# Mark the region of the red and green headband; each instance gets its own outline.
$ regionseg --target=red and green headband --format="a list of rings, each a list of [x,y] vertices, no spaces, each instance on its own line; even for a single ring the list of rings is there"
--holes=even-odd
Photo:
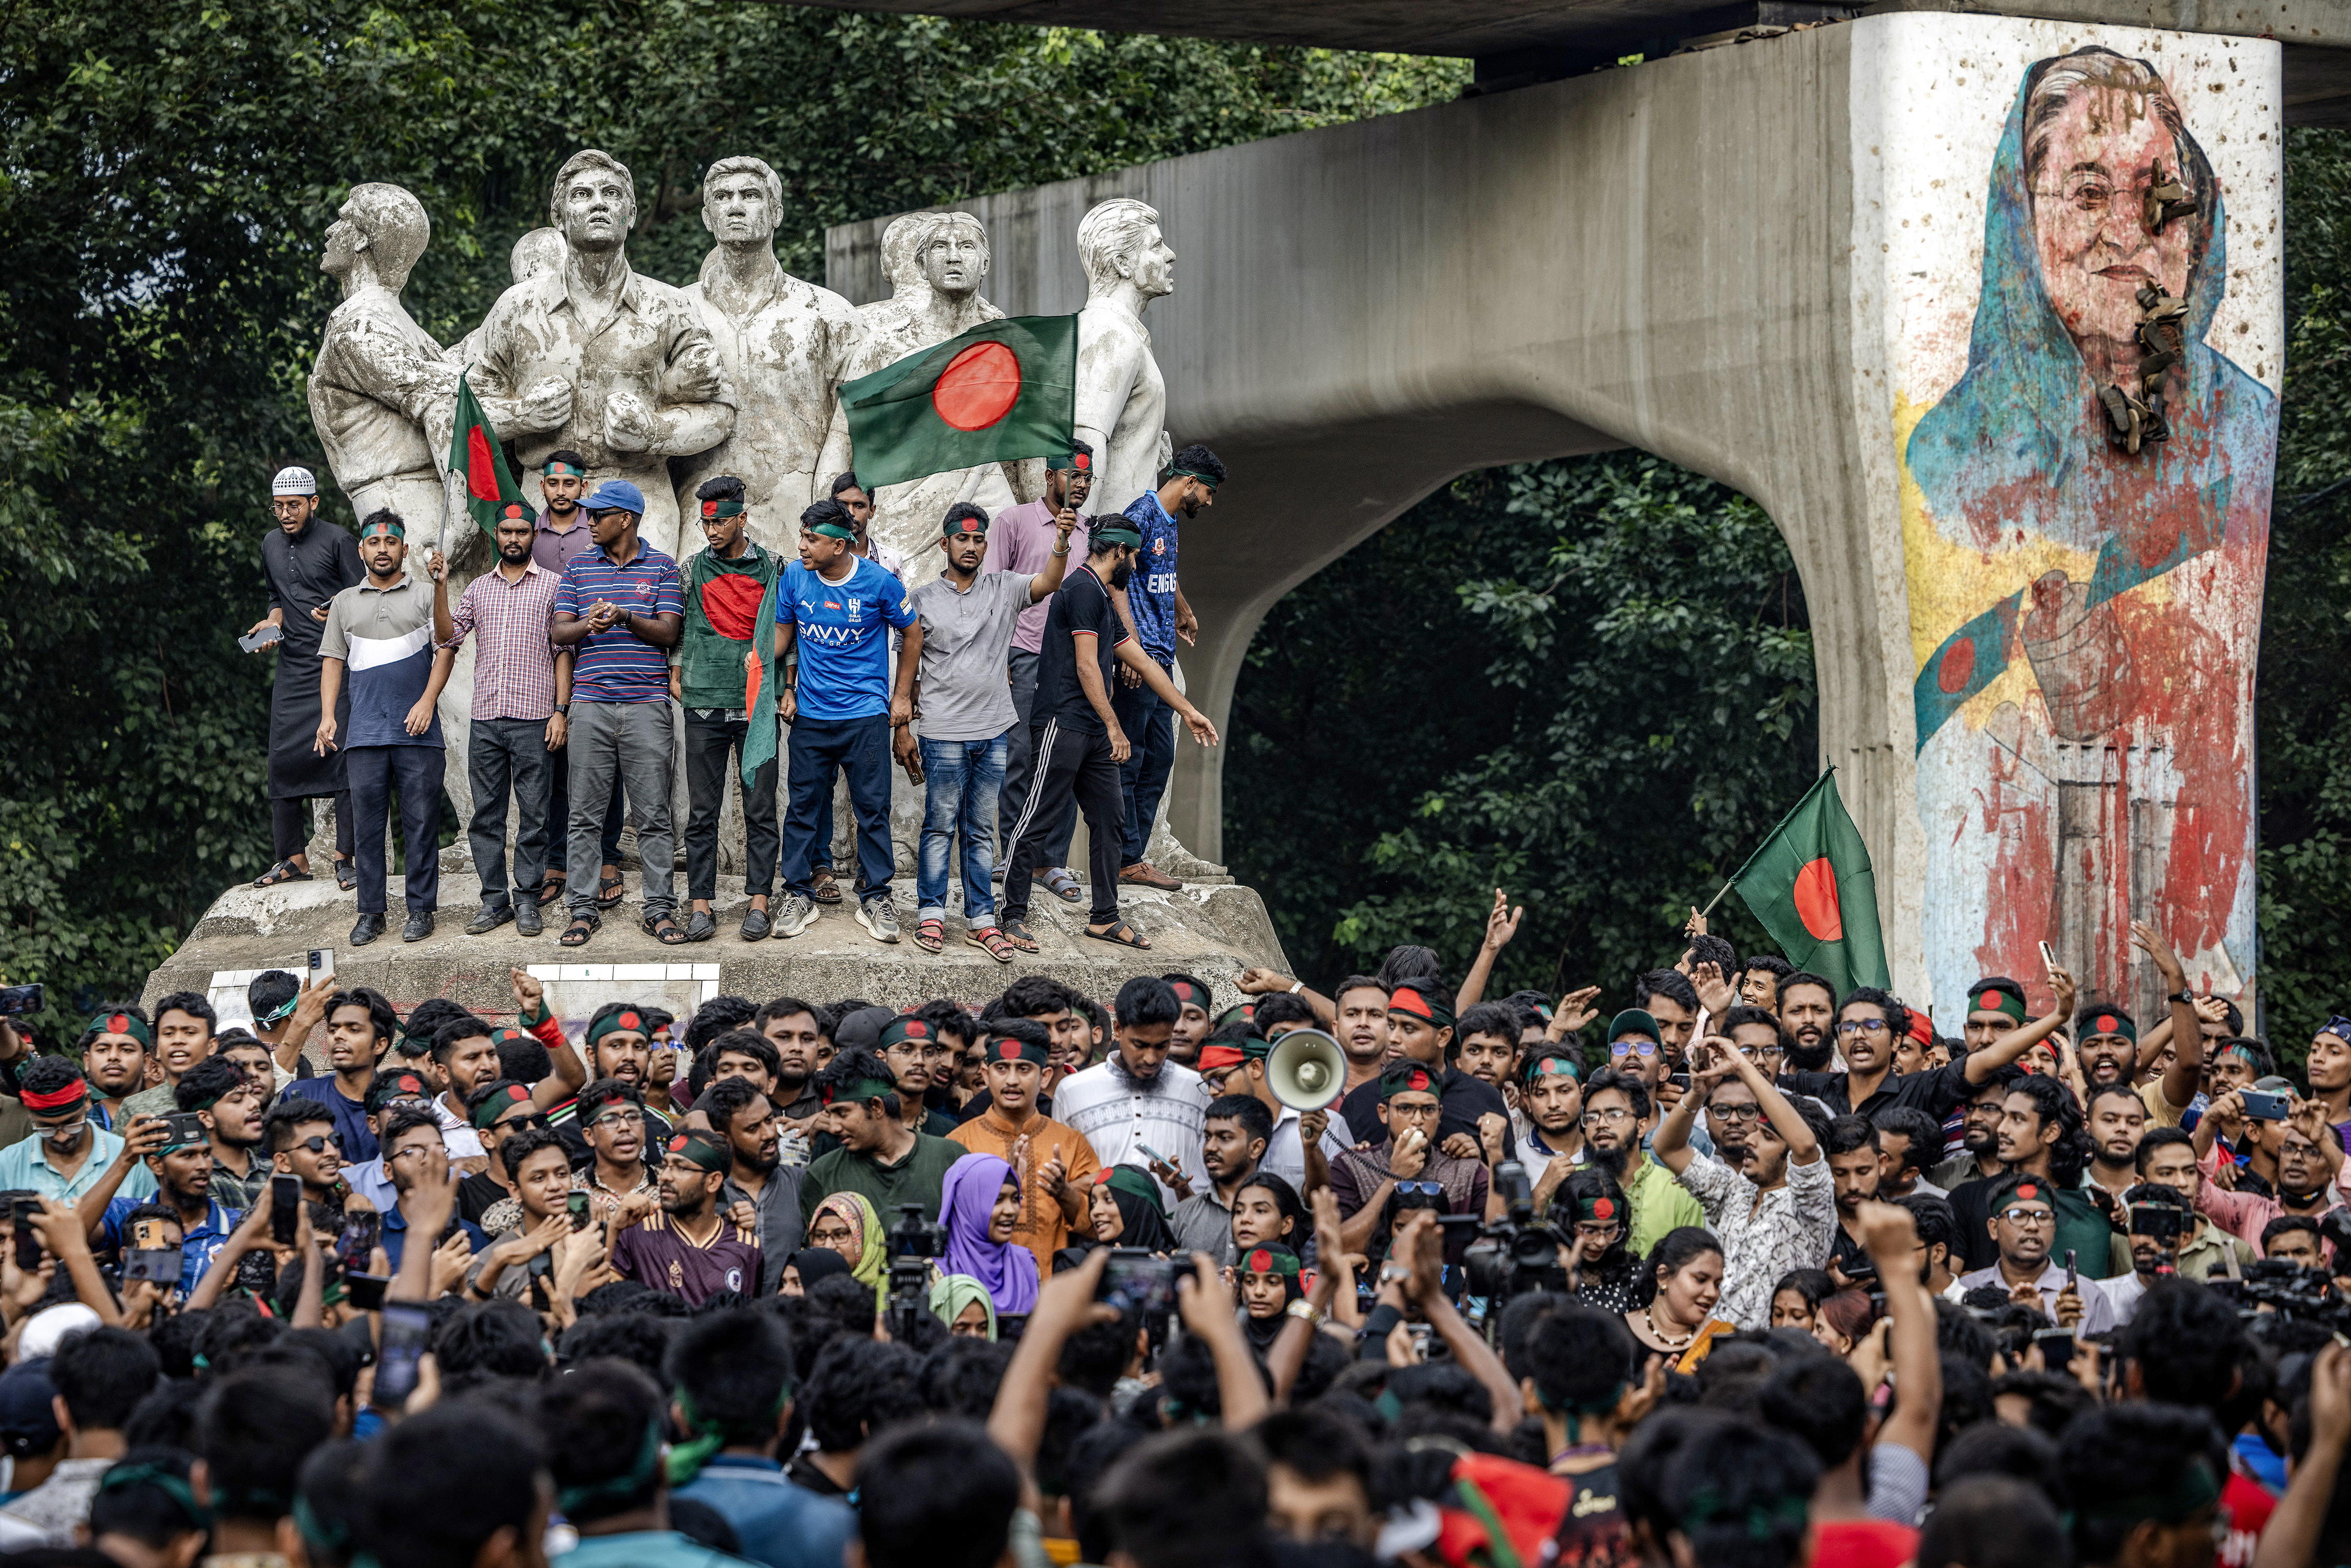
[[[2019,1026],[2027,1021],[2025,1005],[2022,999],[2005,990],[1991,988],[1980,988],[1971,998],[1971,1010],[2001,1012]]]
[[[587,477],[584,469],[564,461],[551,459],[542,467],[542,475],[547,477],[575,477],[583,479]]]
[[[1403,1093],[1426,1093],[1441,1099],[1444,1092],[1442,1078],[1421,1064],[1406,1062],[1390,1067],[1380,1078],[1380,1097],[1383,1103]]]
[[[731,1151],[710,1136],[697,1130],[676,1134],[666,1144],[666,1152],[670,1156],[682,1160],[705,1172],[728,1173],[732,1167]]]
[[[918,1017],[902,1014],[892,1019],[878,1033],[877,1048],[885,1051],[893,1047],[930,1042],[935,1039],[935,1032],[928,1022]]]
[[[87,1081],[78,1072],[71,1080],[56,1090],[46,1092],[26,1090],[21,1094],[22,1103],[27,1112],[47,1113],[67,1110],[83,1102],[89,1093]]]
[[[706,499],[700,503],[701,516],[705,521],[728,518],[745,514],[747,508],[741,501],[726,499]]]
[[[470,1113],[471,1125],[477,1131],[487,1131],[494,1127],[499,1116],[508,1113],[517,1103],[528,1104],[532,1099],[532,1090],[518,1082],[510,1082],[505,1085],[502,1092],[492,1094]]]
[[[91,1036],[116,1035],[135,1039],[143,1050],[152,1048],[152,1033],[147,1024],[136,1016],[126,1012],[114,1012],[96,1016],[90,1019],[86,1026],[86,1034]]]
[[[1301,1262],[1294,1251],[1285,1246],[1270,1245],[1253,1249],[1245,1259],[1247,1271],[1260,1274],[1271,1273],[1288,1277],[1297,1277],[1301,1271]]]
[[[2117,1010],[2102,1009],[2083,1019],[2086,1038],[2103,1035],[2119,1036],[2136,1043],[2138,1035],[2134,1020]]]
[[[1590,1197],[1579,1197],[1576,1200],[1576,1218],[1580,1222],[1621,1224],[1623,1219],[1623,1206],[1620,1200],[1605,1195],[1594,1195]]]
[[[1045,1044],[1027,1042],[1008,1036],[998,1036],[989,1040],[986,1052],[987,1060],[993,1062],[1027,1062],[1042,1069],[1048,1065],[1049,1052]]]
[[[605,1015],[590,1025],[587,1042],[592,1047],[607,1035],[616,1032],[631,1032],[650,1037],[643,1014],[633,1009],[624,1009],[618,1012]]]
[[[1524,1082],[1529,1088],[1544,1078],[1565,1078],[1572,1082],[1580,1082],[1580,1075],[1575,1064],[1563,1057],[1549,1056],[1536,1059],[1529,1063],[1522,1075]]]

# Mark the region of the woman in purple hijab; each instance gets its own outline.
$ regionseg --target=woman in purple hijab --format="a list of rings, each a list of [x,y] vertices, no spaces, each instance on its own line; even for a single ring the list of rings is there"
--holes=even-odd
[[[998,1155],[974,1153],[956,1162],[944,1180],[941,1215],[947,1239],[944,1272],[970,1276],[986,1287],[999,1316],[1024,1316],[1033,1312],[1040,1287],[1035,1256],[1025,1247],[1013,1243],[1010,1236],[1021,1215],[1020,1189],[1010,1165]]]

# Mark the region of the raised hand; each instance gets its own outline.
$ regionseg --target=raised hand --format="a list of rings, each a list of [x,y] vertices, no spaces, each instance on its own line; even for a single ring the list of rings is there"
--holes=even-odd
[[[1512,910],[1504,889],[1497,888],[1494,892],[1494,902],[1486,923],[1483,944],[1488,950],[1498,952],[1514,939],[1524,914],[1523,905]]]

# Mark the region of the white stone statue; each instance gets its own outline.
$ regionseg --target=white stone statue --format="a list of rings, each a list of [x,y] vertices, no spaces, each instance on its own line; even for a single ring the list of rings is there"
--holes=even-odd
[[[1166,390],[1140,314],[1151,300],[1173,292],[1175,254],[1164,240],[1156,210],[1138,200],[1116,197],[1093,206],[1080,223],[1077,246],[1089,285],[1089,300],[1079,315],[1074,433],[1093,448],[1098,476],[1088,501],[1089,516],[1116,514],[1156,484],[1170,450],[1165,428]]]
[[[517,285],[560,268],[565,255],[562,234],[554,227],[542,227],[524,233],[510,249],[510,281]],[[462,370],[476,362],[482,355],[486,323],[477,327],[447,351],[447,357]]]
[[[991,259],[987,234],[977,219],[967,213],[946,211],[905,214],[884,230],[883,262],[894,287],[891,298],[862,308],[866,334],[849,375],[862,376],[1005,314],[979,294]],[[973,501],[994,513],[1019,500],[1008,468],[1018,472],[1022,465],[993,463],[883,486],[875,495],[872,535],[910,559],[935,544],[945,511],[957,501]],[[836,434],[853,467],[854,452],[848,450],[845,414],[836,413]],[[1041,494],[1041,467],[1033,483]]]
[[[674,465],[676,504],[682,515],[693,515],[695,487],[716,474],[729,474],[744,480],[753,538],[789,558],[797,548],[799,512],[822,494],[831,474],[848,465],[844,426],[836,433],[836,393],[865,334],[857,311],[844,298],[786,273],[772,248],[784,195],[779,176],[761,159],[742,156],[721,159],[705,171],[703,185],[703,221],[717,243],[705,259],[699,280],[682,290],[716,344],[741,402],[733,432],[724,441]],[[691,534],[681,544],[688,555],[701,545]],[[828,453],[828,442],[838,434],[841,444]]]
[[[339,279],[345,298],[330,313],[308,387],[314,424],[338,483],[350,501],[356,519],[385,507],[402,517],[411,540],[419,545],[441,541],[444,513],[441,454],[433,449],[433,432],[437,429],[445,446],[458,372],[434,339],[412,319],[399,294],[429,239],[429,220],[418,198],[398,186],[372,183],[355,185],[328,232],[319,270]]]
[[[603,152],[587,149],[568,159],[556,178],[549,215],[565,240],[562,267],[507,289],[483,323],[481,353],[470,380],[494,428],[517,447],[528,490],[536,495],[537,471],[550,451],[569,447],[587,457],[591,482],[618,477],[635,484],[648,501],[640,537],[674,558],[682,542],[667,459],[702,453],[726,438],[736,424],[738,399],[710,332],[684,292],[630,269],[624,244],[638,210],[628,168]]]

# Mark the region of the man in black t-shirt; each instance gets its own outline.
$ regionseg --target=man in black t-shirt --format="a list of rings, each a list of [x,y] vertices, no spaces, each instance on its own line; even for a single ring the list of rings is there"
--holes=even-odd
[[[1087,563],[1070,572],[1051,601],[1040,649],[1038,690],[1032,712],[1033,786],[1014,825],[999,929],[1017,949],[1033,953],[1039,946],[1025,925],[1034,873],[1051,862],[1045,841],[1072,797],[1086,818],[1091,843],[1089,880],[1092,903],[1085,935],[1134,949],[1151,946],[1118,912],[1118,879],[1124,810],[1118,768],[1133,752],[1112,708],[1113,668],[1122,662],[1181,717],[1200,745],[1216,745],[1216,728],[1174,688],[1166,672],[1143,653],[1114,611],[1110,595],[1124,591],[1139,551],[1141,534],[1123,517],[1097,520],[1090,534]]]

